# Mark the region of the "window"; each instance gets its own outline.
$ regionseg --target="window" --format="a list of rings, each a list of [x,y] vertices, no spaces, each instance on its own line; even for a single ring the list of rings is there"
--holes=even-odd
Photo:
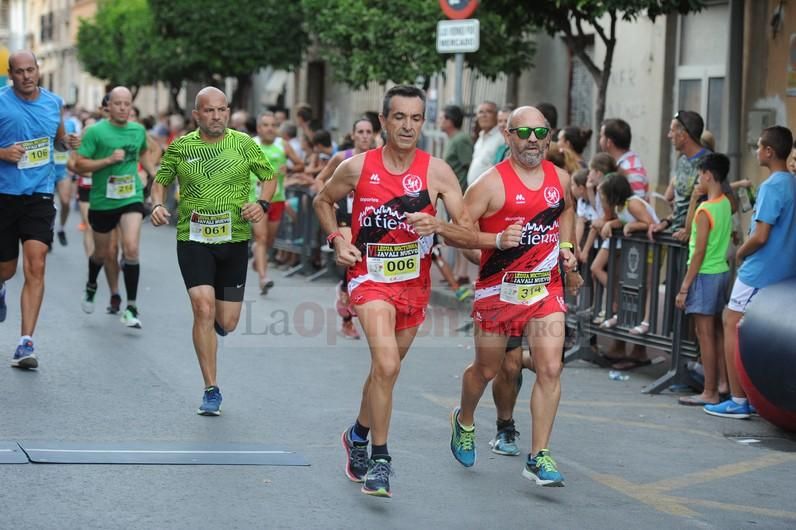
[[[54,28],[54,20],[53,13],[52,12],[40,16],[40,41],[44,43],[44,42],[48,42],[53,40]]]
[[[713,133],[716,139],[716,150],[726,150],[726,125],[723,114],[725,76],[728,40],[726,30],[729,20],[729,8],[727,2],[714,2],[698,13],[693,13],[679,18],[678,39],[675,110],[690,110],[698,112],[705,121],[705,128]],[[706,35],[714,35],[718,38],[705,38]]]

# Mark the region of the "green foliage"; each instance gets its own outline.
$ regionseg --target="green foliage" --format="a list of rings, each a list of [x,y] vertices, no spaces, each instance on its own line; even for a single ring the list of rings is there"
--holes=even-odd
[[[419,75],[427,77],[442,70],[448,57],[436,53],[436,23],[445,17],[436,1],[424,0],[301,0],[305,10],[308,30],[316,36],[318,54],[332,66],[337,79],[354,88],[361,88],[372,82],[414,82]],[[501,15],[481,6],[476,14],[481,26],[479,52],[465,55],[467,63],[492,79],[501,73],[516,73],[531,66],[534,48],[525,27],[514,27]]]
[[[91,20],[81,19],[77,37],[78,58],[87,72],[98,78],[106,80],[113,86],[123,85],[133,88],[153,82],[157,79],[156,71],[151,68],[152,52],[155,43],[151,15],[146,0],[128,0],[121,2],[110,0],[100,0],[95,18]]]
[[[303,12],[299,3],[280,0],[149,0],[154,18],[155,30],[161,40],[159,77],[163,80],[185,80],[208,81],[215,77],[229,77],[247,76],[268,65],[278,69],[292,69],[300,64],[308,40],[303,28]]]

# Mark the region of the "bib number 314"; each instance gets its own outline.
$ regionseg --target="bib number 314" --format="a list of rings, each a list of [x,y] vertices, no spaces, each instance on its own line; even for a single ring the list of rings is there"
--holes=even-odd
[[[544,299],[548,294],[547,286],[550,282],[551,278],[551,271],[525,272],[511,271],[513,272],[506,272],[501,283],[500,296],[501,301],[513,304],[526,305],[532,305]]]

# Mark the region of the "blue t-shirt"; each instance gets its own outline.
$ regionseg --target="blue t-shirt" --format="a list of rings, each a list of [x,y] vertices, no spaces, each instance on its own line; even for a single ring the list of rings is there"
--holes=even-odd
[[[744,260],[738,272],[738,277],[746,284],[752,287],[761,288],[796,276],[796,176],[790,173],[781,171],[772,174],[760,187],[753,217],[753,225],[749,234],[754,233],[757,220],[771,225],[769,237],[763,246]]]
[[[30,195],[36,193],[53,193],[55,171],[53,162],[54,140],[61,121],[61,98],[41,87],[39,97],[34,101],[21,100],[10,87],[2,87],[0,91],[0,147],[8,147],[16,143],[22,143],[26,150],[25,156],[16,164],[0,160],[0,193],[12,195]]]

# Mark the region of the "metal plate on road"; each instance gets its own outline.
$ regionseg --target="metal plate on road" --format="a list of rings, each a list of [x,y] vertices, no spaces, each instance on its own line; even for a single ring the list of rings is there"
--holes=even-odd
[[[49,441],[21,441],[20,445],[32,463],[51,464],[113,464],[146,465],[150,464],[165,465],[262,465],[285,466],[309,466],[303,456],[293,451],[278,449],[257,444],[240,444],[236,443],[218,444],[172,442],[110,442],[106,443]]]
[[[436,47],[438,53],[465,53],[478,51],[480,44],[480,24],[478,19],[467,19],[465,20],[439,20],[437,26],[437,34]]]
[[[28,458],[16,442],[0,441],[0,464],[25,464],[29,463]]]

